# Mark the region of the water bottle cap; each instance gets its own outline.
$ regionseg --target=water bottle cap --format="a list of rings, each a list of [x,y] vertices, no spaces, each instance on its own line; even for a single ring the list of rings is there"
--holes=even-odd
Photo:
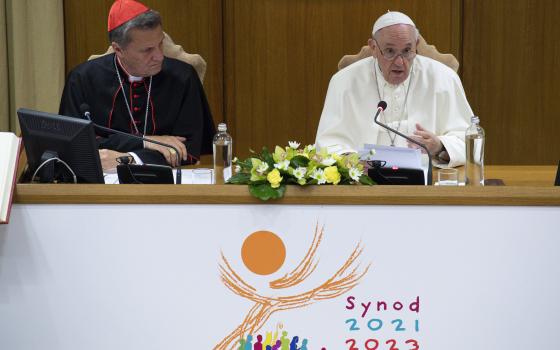
[[[480,123],[480,120],[478,116],[472,116],[471,119],[471,123],[478,124]]]
[[[224,132],[227,131],[227,125],[224,123],[219,123],[218,127],[218,131],[220,132]]]

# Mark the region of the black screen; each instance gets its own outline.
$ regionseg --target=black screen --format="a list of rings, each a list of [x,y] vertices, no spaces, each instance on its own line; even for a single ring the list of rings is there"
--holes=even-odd
[[[21,108],[17,112],[29,166],[29,170],[32,174],[42,162],[41,158],[46,151],[55,152],[60,159],[67,163],[75,174],[79,183],[104,183],[103,175],[93,124],[89,121]]]
[[[554,181],[554,186],[560,186],[560,160],[558,163],[558,169],[556,171],[556,181]]]

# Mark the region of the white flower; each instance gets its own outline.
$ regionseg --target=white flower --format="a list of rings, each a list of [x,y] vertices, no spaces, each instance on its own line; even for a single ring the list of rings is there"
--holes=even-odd
[[[337,162],[336,161],[332,156],[328,156],[328,157],[321,160],[321,164],[326,166],[330,166]]]
[[[286,171],[288,168],[290,164],[290,161],[288,160],[283,160],[278,163],[274,164],[274,167],[280,170],[282,170]]]
[[[233,157],[235,158],[231,161],[234,163],[238,162],[238,158],[237,157]]]
[[[363,173],[362,171],[357,168],[353,167],[352,166],[349,170],[349,175],[354,181],[358,182],[360,177]]]
[[[308,152],[310,152],[316,149],[316,148],[315,144],[310,144],[312,145],[309,145],[306,147]]]
[[[268,169],[269,168],[268,163],[264,162],[262,162],[257,168],[256,170],[258,174],[262,176]]]
[[[312,178],[317,180],[319,185],[327,183],[326,182],[326,178],[322,169],[315,169],[310,176]]]
[[[234,168],[236,173],[242,172],[241,171],[241,166],[237,165],[236,164],[235,168]]]
[[[304,178],[305,175],[307,171],[307,168],[305,167],[297,167],[293,172],[293,176],[297,178],[295,179],[299,179],[297,180]]]
[[[296,141],[289,141],[288,143],[291,148],[297,150],[300,145],[301,144]]]

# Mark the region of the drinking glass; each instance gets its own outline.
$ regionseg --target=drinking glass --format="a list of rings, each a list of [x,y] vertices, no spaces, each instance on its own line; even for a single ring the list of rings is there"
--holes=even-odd
[[[458,186],[458,170],[454,168],[447,168],[443,169],[438,170],[438,185],[441,186]]]

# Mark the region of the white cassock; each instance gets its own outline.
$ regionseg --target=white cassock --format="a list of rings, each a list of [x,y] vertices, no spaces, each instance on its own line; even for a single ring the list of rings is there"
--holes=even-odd
[[[328,147],[329,151],[342,153],[359,151],[366,144],[391,145],[393,139],[395,146],[407,147],[406,140],[387,131],[374,123],[373,119],[380,100],[386,100],[388,107],[381,115],[380,121],[407,135],[413,135],[416,123],[439,136],[450,157],[449,166],[453,167],[465,164],[465,148],[464,137],[473,113],[466,98],[460,79],[454,71],[441,63],[418,54],[414,59],[409,76],[401,85],[391,85],[385,81],[375,58],[371,57],[359,61],[337,72],[330,81],[316,137],[317,147]]]

